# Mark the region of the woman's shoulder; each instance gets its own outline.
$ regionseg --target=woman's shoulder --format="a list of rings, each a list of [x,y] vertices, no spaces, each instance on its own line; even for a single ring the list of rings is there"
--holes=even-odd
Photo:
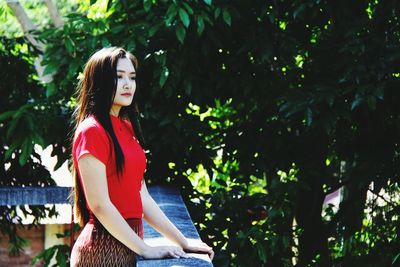
[[[86,134],[86,133],[103,135],[105,136],[107,135],[106,132],[102,126],[98,121],[93,115],[91,115],[79,123],[75,133],[75,137],[76,137],[81,134]]]

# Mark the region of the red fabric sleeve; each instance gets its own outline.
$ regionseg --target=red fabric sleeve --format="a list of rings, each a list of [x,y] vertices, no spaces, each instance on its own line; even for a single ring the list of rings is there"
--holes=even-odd
[[[78,135],[75,142],[75,150],[76,160],[78,161],[83,155],[87,154],[91,154],[107,166],[107,164],[110,154],[110,144],[106,134],[104,130],[95,125],[89,125],[83,129]]]

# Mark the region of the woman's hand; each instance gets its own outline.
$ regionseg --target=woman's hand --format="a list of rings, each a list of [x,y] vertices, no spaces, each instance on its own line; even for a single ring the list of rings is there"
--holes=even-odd
[[[189,253],[189,252],[198,253],[207,253],[212,261],[214,257],[214,252],[212,248],[203,242],[199,243],[201,244],[189,244],[189,243],[185,246],[183,247],[183,251]]]
[[[156,246],[154,247],[148,246],[148,248],[143,252],[141,256],[142,256],[146,259],[157,259],[170,257],[177,258],[189,258],[189,257],[182,249],[182,248],[175,246]]]

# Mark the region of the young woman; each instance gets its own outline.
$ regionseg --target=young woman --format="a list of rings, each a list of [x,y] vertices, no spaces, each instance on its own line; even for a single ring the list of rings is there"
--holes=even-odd
[[[71,266],[134,266],[136,253],[146,258],[188,257],[185,252],[207,252],[212,260],[214,253],[211,248],[204,243],[192,246],[183,235],[170,221],[160,209],[149,194],[143,176],[146,169],[146,156],[138,140],[141,133],[137,118],[138,114],[135,101],[137,60],[133,55],[120,48],[103,48],[94,54],[86,64],[83,75],[78,87],[78,102],[74,115],[76,124],[72,147],[73,165],[73,172],[75,184],[74,197],[74,211],[83,228],[73,247],[71,255]],[[169,239],[179,246],[149,246],[143,240],[142,216],[154,228]]]

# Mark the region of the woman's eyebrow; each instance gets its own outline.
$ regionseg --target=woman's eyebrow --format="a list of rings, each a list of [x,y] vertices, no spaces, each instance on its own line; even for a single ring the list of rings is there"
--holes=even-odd
[[[125,71],[123,70],[117,70],[117,72],[120,72],[125,73]],[[136,74],[136,72],[131,72],[128,74]]]

